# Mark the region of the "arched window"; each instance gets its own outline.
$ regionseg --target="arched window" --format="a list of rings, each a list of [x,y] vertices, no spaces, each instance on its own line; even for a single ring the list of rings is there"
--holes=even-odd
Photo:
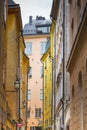
[[[84,130],[83,123],[83,92],[82,79],[82,72],[80,70],[78,77],[78,83],[79,91],[79,95],[80,109],[80,121],[81,123],[80,122],[81,126],[81,130]]]

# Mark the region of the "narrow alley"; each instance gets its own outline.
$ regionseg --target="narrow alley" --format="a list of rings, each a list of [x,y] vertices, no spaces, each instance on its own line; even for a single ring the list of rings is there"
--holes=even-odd
[[[0,0],[0,75],[1,73],[0,80],[0,130],[87,130],[87,0],[49,0],[45,0],[41,2],[40,0],[35,1],[35,0],[30,1],[28,0],[24,1],[20,0]],[[24,16],[28,16],[28,21],[25,20]],[[32,11],[28,10],[29,7]],[[53,2],[51,6],[51,1]],[[49,17],[48,19],[47,14]]]

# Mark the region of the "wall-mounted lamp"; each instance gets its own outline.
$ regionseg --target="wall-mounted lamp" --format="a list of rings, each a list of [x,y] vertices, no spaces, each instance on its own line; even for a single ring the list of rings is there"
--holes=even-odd
[[[26,106],[26,101],[24,99],[23,104],[24,109]]]
[[[6,92],[17,92],[19,90],[20,84],[20,82],[17,78],[15,82],[14,81],[14,86],[15,90],[6,90]]]
[[[20,84],[20,82],[17,78],[16,81],[14,83],[15,90],[19,90]]]

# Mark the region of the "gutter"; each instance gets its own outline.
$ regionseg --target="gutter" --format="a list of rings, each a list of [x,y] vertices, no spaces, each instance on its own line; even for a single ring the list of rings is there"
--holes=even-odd
[[[15,8],[20,7],[19,4],[16,4],[12,5],[8,4],[8,8]]]

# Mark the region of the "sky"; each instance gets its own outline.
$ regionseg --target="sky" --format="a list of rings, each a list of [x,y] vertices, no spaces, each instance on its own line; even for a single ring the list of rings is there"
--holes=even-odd
[[[27,23],[29,22],[29,16],[33,16],[34,20],[38,14],[39,17],[40,16],[42,16],[46,18],[46,19],[50,19],[50,16],[52,5],[53,0],[15,0],[13,1],[17,4],[20,4],[21,10],[22,20],[23,26]]]

